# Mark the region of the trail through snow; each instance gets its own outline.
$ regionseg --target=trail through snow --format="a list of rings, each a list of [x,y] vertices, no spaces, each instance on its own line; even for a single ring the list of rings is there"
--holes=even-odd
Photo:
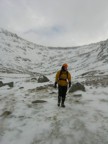
[[[86,87],[86,93],[80,91],[75,93],[78,94],[78,93],[82,94],[82,97],[74,97],[73,94],[68,93],[66,100],[66,108],[57,107],[57,90],[49,86],[41,90],[36,90],[36,82],[35,84],[35,88],[31,87],[31,85],[34,86],[34,82],[27,82],[30,84],[25,83],[26,79],[21,82],[20,80],[14,83],[17,85],[11,89],[8,86],[0,88],[0,113],[7,110],[13,112],[9,115],[5,116],[0,116],[0,144],[39,144],[56,144],[54,143],[61,144],[89,144],[93,143],[94,144],[108,144],[108,138],[107,136],[108,132],[108,115],[107,111],[108,107],[108,99],[107,94],[108,96],[107,88],[90,89],[90,87]],[[31,102],[35,100],[43,100],[48,101],[45,103],[40,103],[36,104]],[[24,88],[20,89],[20,82]],[[40,84],[43,85],[45,84]]]

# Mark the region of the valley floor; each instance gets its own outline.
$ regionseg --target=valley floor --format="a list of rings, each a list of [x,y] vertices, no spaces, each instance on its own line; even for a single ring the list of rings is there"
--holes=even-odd
[[[108,93],[107,88],[102,88],[100,87],[96,88],[86,87],[86,92],[76,92],[76,94],[82,94],[82,97],[74,97],[73,94],[67,94],[66,103],[66,108],[57,107],[57,90],[49,86],[43,87],[45,88],[38,89],[35,87],[40,87],[35,82],[27,81],[27,78],[24,78],[23,83],[19,80],[15,82],[15,88],[10,88],[6,86],[0,88],[0,144],[58,144],[108,144]],[[47,102],[41,103],[32,103],[37,100],[44,100]]]

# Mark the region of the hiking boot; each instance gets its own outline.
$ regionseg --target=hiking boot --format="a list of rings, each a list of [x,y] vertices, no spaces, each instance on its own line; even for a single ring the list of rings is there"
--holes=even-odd
[[[60,106],[60,103],[58,103],[58,106]]]
[[[62,99],[61,107],[65,107],[64,103],[65,99]]]
[[[61,107],[65,107],[64,103],[63,105],[62,103]]]

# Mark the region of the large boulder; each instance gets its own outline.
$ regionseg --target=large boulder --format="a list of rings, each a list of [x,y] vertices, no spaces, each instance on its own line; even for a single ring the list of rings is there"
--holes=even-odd
[[[3,82],[1,80],[0,82],[0,87],[4,86],[3,85]]]
[[[49,80],[46,76],[42,75],[38,78],[38,83],[42,83],[50,81]]]
[[[84,91],[85,91],[85,89],[84,85],[78,82],[74,84],[73,84],[69,91],[71,93],[79,90]]]
[[[14,85],[14,83],[12,82],[6,83],[2,83],[4,82],[0,81],[0,87],[7,85],[10,87],[13,87]]]
[[[10,83],[6,83],[4,84],[10,86],[8,87],[13,87],[14,85],[14,83],[12,82],[8,82]]]

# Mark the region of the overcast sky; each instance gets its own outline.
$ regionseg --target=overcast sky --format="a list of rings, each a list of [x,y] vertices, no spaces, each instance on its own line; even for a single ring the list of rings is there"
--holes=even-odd
[[[0,0],[0,27],[7,29],[12,32],[14,32],[26,39],[35,42],[35,43],[47,46],[68,46],[81,45],[99,41],[104,40],[108,38],[108,0]]]

